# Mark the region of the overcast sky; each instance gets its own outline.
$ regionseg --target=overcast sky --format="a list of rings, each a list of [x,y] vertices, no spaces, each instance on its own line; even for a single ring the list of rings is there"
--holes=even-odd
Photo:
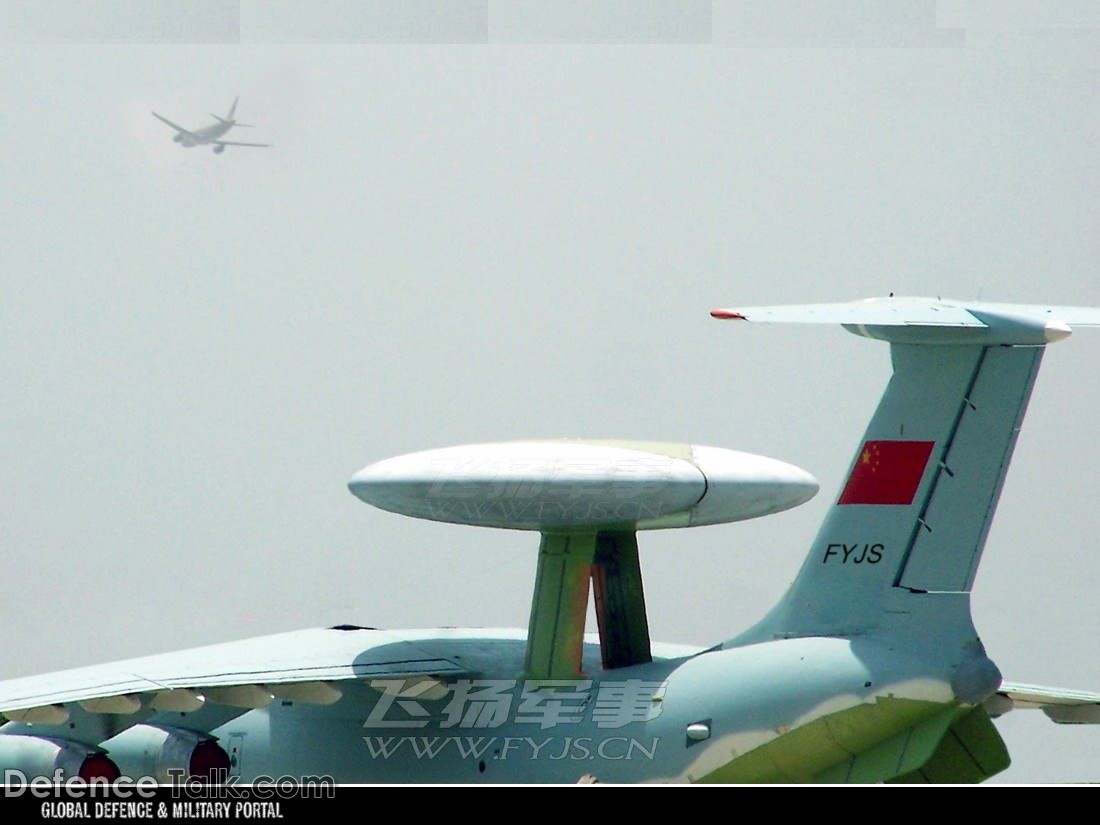
[[[696,442],[762,453],[801,465],[822,480],[822,495],[799,510],[751,523],[643,535],[642,551],[652,634],[662,640],[711,645],[757,620],[791,581],[841,480],[890,369],[886,347],[831,328],[743,328],[710,320],[711,306],[852,299],[891,292],[1100,306],[1100,13],[1084,2],[902,2],[886,20],[879,2],[679,3],[557,3],[449,3],[445,26],[422,1],[403,17],[391,2],[362,3],[367,20],[347,22],[349,4],[257,3],[145,3],[137,36],[133,2],[27,4],[1,0],[0,197],[0,539],[5,553],[4,678],[316,625],[348,622],[391,628],[443,625],[526,626],[538,536],[414,521],[368,508],[348,494],[345,481],[367,462],[418,449],[517,437],[592,436]],[[1095,504],[1100,333],[1083,331],[1048,352],[974,591],[975,624],[1008,680],[1100,690],[1100,515]],[[1039,713],[1014,713],[998,722],[1015,762],[1001,780],[1100,780],[1100,730],[1054,725]],[[274,149],[182,150],[149,111],[198,128],[240,96],[241,139],[275,143]]]

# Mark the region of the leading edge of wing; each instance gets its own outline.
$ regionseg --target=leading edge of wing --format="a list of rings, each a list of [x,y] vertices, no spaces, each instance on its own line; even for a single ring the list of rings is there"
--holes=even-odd
[[[172,122],[154,111],[150,113],[158,119],[172,128],[181,133],[194,138],[198,138],[194,133]]]
[[[228,146],[257,147],[270,148],[272,144],[265,144],[242,142],[238,142],[217,140],[213,140],[208,142],[213,145]]]
[[[470,672],[465,667],[417,644],[418,640],[386,631],[364,630],[354,632],[326,629],[314,629],[267,636],[107,664],[0,682],[0,713],[115,697],[182,689],[198,691],[253,685],[279,685],[306,682],[427,676],[455,676]]]

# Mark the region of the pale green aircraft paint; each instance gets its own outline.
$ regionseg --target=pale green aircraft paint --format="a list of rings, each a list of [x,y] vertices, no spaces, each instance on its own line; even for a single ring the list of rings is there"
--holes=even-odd
[[[161,776],[216,750],[237,777],[328,775],[339,781],[575,782],[586,776],[609,782],[973,782],[1003,771],[1010,759],[990,718],[1017,707],[1042,708],[1055,722],[1100,722],[1100,694],[1007,684],[983,647],[971,619],[969,594],[1045,346],[1068,335],[1072,326],[1100,325],[1100,309],[966,304],[929,299],[893,298],[848,304],[715,310],[714,316],[749,322],[832,323],[891,345],[894,373],[855,455],[845,484],[787,593],[754,627],[702,651],[650,643],[633,530],[551,531],[543,536],[529,631],[457,630],[385,631],[346,627],[286,634],[1,683],[0,709],[10,720],[0,731],[0,767],[31,773],[78,772],[92,754],[105,753],[125,773]],[[590,579],[595,583],[600,636],[582,636]],[[680,460],[692,457],[688,447],[615,443]],[[893,455],[897,462],[887,483],[866,474]]]

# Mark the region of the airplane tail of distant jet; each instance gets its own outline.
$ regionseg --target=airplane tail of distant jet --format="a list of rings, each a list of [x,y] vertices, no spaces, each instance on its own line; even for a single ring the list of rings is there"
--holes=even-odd
[[[241,123],[235,120],[235,113],[239,100],[239,95],[235,99],[228,113],[224,118],[211,112],[211,116],[221,123],[225,125],[243,128],[250,128],[254,125]]]
[[[1068,337],[1072,325],[1100,326],[1100,309],[957,303],[929,299],[893,298],[846,304],[714,310],[714,317],[750,322],[831,323],[890,344],[894,374],[859,444],[842,486],[795,581],[773,610],[758,624],[726,645],[735,646],[779,638],[814,636],[904,635],[927,641],[927,650],[973,650],[984,661],[970,615],[969,595],[1046,344]]]
[[[250,128],[254,126],[251,124],[245,124],[235,121],[225,119],[215,114],[211,113],[212,118],[213,117],[221,123],[226,125],[241,128]]]

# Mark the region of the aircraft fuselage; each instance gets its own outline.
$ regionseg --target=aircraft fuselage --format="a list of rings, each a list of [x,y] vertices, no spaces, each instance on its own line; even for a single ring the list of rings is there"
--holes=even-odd
[[[434,638],[412,631],[410,640],[470,669],[470,679],[449,679],[434,690],[380,677],[343,685],[344,697],[330,707],[283,701],[247,713],[213,731],[234,759],[234,771],[245,782],[264,777],[326,775],[340,782],[576,782],[588,774],[603,782],[674,781],[803,781],[842,767],[852,756],[942,719],[942,731],[966,708],[951,688],[951,674],[876,642],[831,638],[792,639],[686,655],[683,648],[655,645],[655,654],[680,654],[613,671],[601,668],[598,644],[585,643],[583,679],[540,690],[521,679],[526,635],[519,631],[442,631]]]
[[[177,140],[185,149],[203,145],[208,145],[222,138],[232,128],[231,124],[218,123],[194,131],[189,135],[181,132],[177,136]]]

